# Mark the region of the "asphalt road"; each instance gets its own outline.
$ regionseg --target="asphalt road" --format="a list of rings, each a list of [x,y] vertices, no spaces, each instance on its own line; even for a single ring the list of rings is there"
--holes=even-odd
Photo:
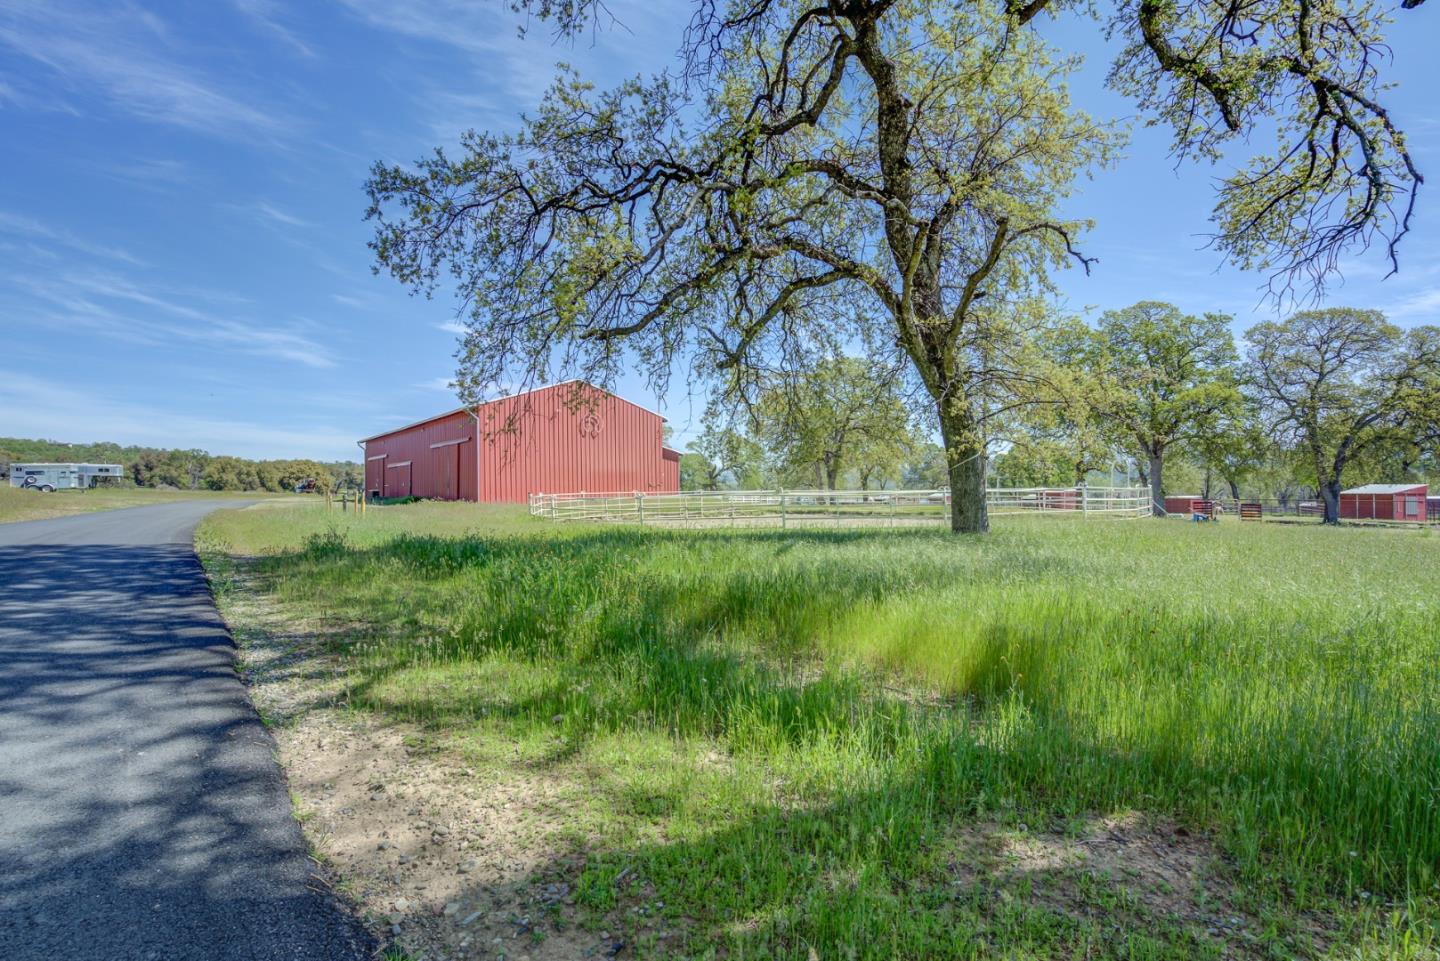
[[[269,738],[232,667],[233,645],[208,592],[190,543],[193,527],[209,511],[236,501],[176,503],[0,526],[0,957],[10,961],[115,961],[135,959],[338,961],[371,957],[376,946],[319,880],[295,820]]]

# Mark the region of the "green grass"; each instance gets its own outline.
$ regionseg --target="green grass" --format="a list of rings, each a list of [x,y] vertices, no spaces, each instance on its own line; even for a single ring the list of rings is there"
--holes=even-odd
[[[424,727],[434,742],[482,769],[524,764],[584,783],[567,812],[579,904],[601,917],[649,897],[687,932],[683,943],[647,947],[639,921],[637,951],[685,957],[902,957],[1435,957],[1440,897],[1440,536],[1312,526],[1013,519],[984,539],[957,539],[939,531],[671,531],[551,526],[510,511],[422,503],[372,511],[363,518],[309,511],[222,512],[203,525],[198,542],[223,589],[232,556],[251,556],[261,590],[289,611],[325,622],[349,672],[349,705]],[[1082,869],[983,872],[974,837],[1082,835],[1097,817],[1137,812],[1213,840],[1223,906],[1164,912],[1123,882]],[[1214,912],[1244,915],[1245,937],[1213,932]]]
[[[0,489],[0,523],[51,518],[74,514],[196,499],[225,498],[261,499],[282,496],[268,493],[160,490],[145,488],[102,487],[86,490],[57,491],[49,494],[10,487],[7,482]]]

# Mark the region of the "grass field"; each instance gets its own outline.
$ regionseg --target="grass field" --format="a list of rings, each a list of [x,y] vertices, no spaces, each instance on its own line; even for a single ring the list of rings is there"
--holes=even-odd
[[[236,498],[255,499],[282,496],[266,493],[160,490],[144,488],[115,488],[103,487],[81,491],[59,491],[48,494],[5,486],[0,486],[0,523],[51,518],[74,514],[205,498]]]
[[[984,539],[957,539],[939,531],[672,531],[552,526],[506,510],[421,503],[346,517],[309,510],[222,512],[204,523],[197,539],[226,612],[239,577],[293,619],[314,622],[343,667],[348,708],[423,729],[429,743],[479,770],[515,765],[564,774],[578,787],[558,840],[572,853],[555,867],[575,886],[577,917],[559,923],[633,926],[628,952],[651,957],[920,958],[1436,957],[1440,902],[1440,537],[1425,533],[1273,525],[1012,519]],[[1135,841],[1123,858],[1087,856],[1118,836]],[[659,943],[640,903],[680,934]]]

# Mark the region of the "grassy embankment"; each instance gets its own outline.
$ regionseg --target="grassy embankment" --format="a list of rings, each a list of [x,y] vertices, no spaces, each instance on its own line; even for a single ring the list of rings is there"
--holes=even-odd
[[[161,490],[145,488],[100,487],[82,491],[65,490],[48,493],[14,488],[0,481],[0,523],[51,518],[75,514],[198,499],[265,499],[283,496],[265,492],[229,492]]]
[[[478,767],[522,764],[571,773],[584,788],[566,836],[579,908],[611,924],[636,884],[686,933],[684,942],[647,948],[643,918],[626,914],[640,954],[747,957],[1434,957],[1440,901],[1440,536],[1294,526],[1036,519],[1003,521],[988,539],[955,539],[939,531],[697,532],[557,527],[504,511],[425,503],[351,518],[312,511],[222,512],[204,524],[199,539],[224,601],[233,557],[246,557],[261,592],[295,616],[324,624],[348,674],[348,705],[426,729],[430,742]],[[1073,863],[1005,855],[1068,839],[1080,851],[1105,819],[1135,815],[1155,827],[1155,855],[1163,860],[1166,837],[1214,842],[1197,888],[1125,877]]]

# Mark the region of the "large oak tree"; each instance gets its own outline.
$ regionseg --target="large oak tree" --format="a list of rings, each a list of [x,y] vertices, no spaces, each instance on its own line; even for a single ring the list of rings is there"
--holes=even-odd
[[[902,396],[900,371],[851,356],[823,357],[804,368],[774,379],[762,389],[752,411],[753,429],[769,452],[777,476],[798,480],[805,477],[818,488],[835,491],[848,470],[860,475],[862,489],[868,489],[870,481],[897,475],[910,445],[910,415]]]
[[[1164,515],[1164,468],[1167,453],[1178,446],[1195,443],[1218,430],[1222,422],[1238,415],[1243,403],[1238,384],[1238,355],[1229,329],[1230,317],[1221,314],[1187,315],[1168,303],[1146,301],[1102,316],[1099,332],[1102,348],[1101,373],[1111,388],[1105,412],[1131,446],[1144,460],[1155,515]]]
[[[1387,322],[1379,311],[1345,308],[1303,311],[1283,321],[1260,323],[1248,331],[1250,377],[1273,435],[1296,442],[1311,469],[1324,506],[1324,522],[1333,524],[1339,521],[1339,498],[1347,466],[1372,449],[1421,435],[1423,428],[1413,422],[1417,400],[1440,386],[1440,327],[1424,326],[1405,331]]]
[[[955,531],[986,530],[984,483],[988,416],[1030,383],[1011,306],[1067,260],[1090,266],[1078,246],[1079,224],[1056,213],[1074,176],[1107,159],[1117,138],[1070,104],[1063,85],[1069,66],[1030,26],[1040,14],[1072,5],[1058,0],[697,0],[681,73],[598,93],[576,76],[562,77],[517,136],[468,133],[457,157],[438,152],[412,167],[376,165],[369,183],[377,265],[420,291],[450,276],[470,314],[458,383],[472,393],[519,370],[540,377],[561,368],[603,379],[636,362],[662,380],[678,356],[692,356],[701,374],[743,391],[747,371],[805,343],[826,302],[863,296],[884,325],[887,343],[908,359],[934,405],[947,456]],[[1382,238],[1392,249],[1407,229],[1419,175],[1379,98],[1380,17],[1359,0],[1120,0],[1110,12],[1110,27],[1125,40],[1111,82],[1175,128],[1175,151],[1208,159],[1258,126],[1277,131],[1277,147],[1223,182],[1216,214],[1219,248],[1242,264],[1270,269],[1282,286],[1297,277],[1322,278],[1342,250]],[[584,0],[517,0],[513,5],[574,32],[604,6]]]

